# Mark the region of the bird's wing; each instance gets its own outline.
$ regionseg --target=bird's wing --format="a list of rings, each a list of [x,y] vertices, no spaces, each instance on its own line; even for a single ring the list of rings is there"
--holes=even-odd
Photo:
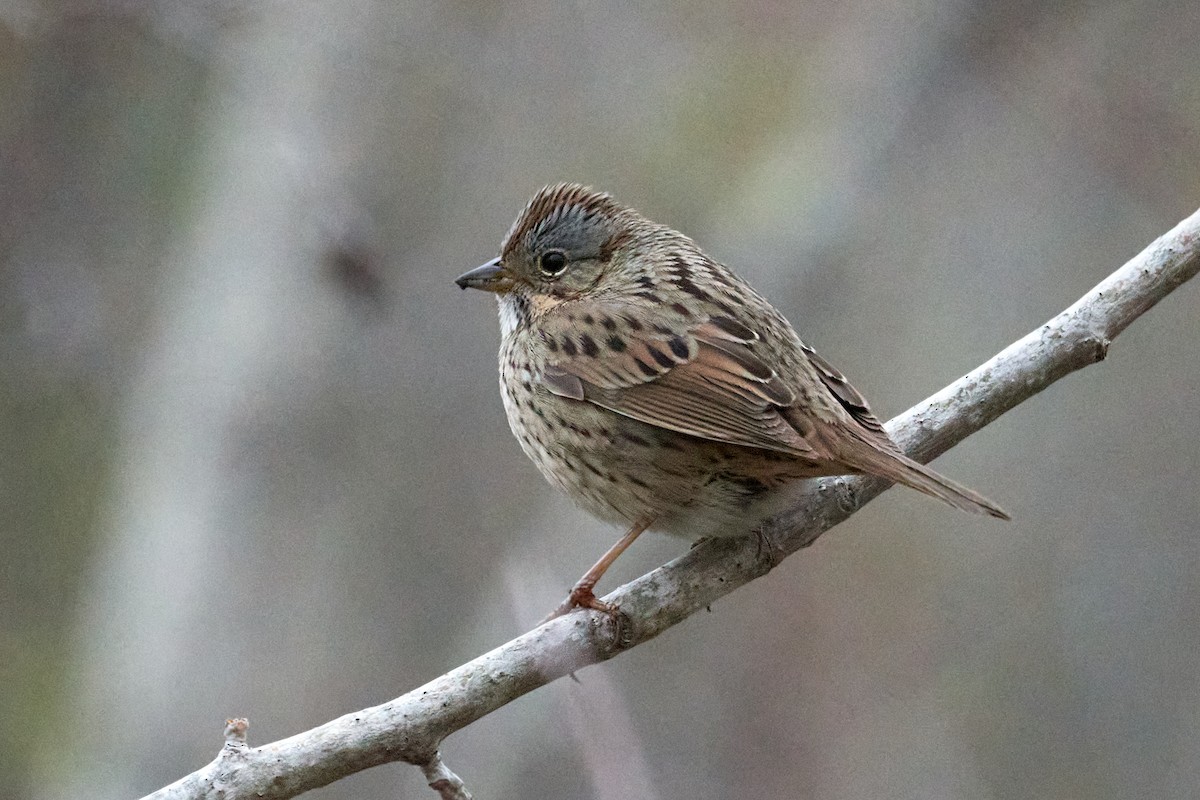
[[[821,460],[826,454],[823,445],[812,436],[812,426],[800,426],[811,434],[807,438],[780,413],[796,401],[792,390],[755,350],[763,347],[756,333],[731,317],[716,316],[687,325],[657,326],[620,314],[586,316],[594,321],[590,325],[561,321],[543,328],[543,340],[553,343],[541,379],[550,391],[561,396],[585,401],[655,426],[710,440],[770,450]]]
[[[865,398],[850,384],[846,378],[808,345],[801,344],[801,350],[816,369],[822,381],[831,393],[856,422],[861,425],[867,438],[885,449],[895,452],[900,452],[885,430],[882,423],[871,410]]]

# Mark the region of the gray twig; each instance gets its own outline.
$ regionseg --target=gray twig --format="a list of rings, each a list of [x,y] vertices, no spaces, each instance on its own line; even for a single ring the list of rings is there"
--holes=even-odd
[[[472,800],[472,796],[460,778],[443,763],[439,753],[435,752],[431,760],[420,766],[430,787],[437,791],[443,800]]]

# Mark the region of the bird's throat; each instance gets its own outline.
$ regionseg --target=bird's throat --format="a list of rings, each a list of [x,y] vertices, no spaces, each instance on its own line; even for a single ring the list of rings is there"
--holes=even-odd
[[[528,326],[531,320],[531,314],[529,302],[525,297],[516,293],[511,292],[503,295],[497,295],[502,336],[506,337],[518,330]]]

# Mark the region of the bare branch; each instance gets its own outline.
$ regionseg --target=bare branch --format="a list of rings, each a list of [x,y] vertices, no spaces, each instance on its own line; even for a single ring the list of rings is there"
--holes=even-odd
[[[469,798],[459,779],[442,764],[437,750],[445,737],[505,704],[561,676],[612,657],[655,636],[724,595],[770,570],[781,558],[805,546],[888,487],[881,479],[859,477],[817,480],[763,537],[712,540],[608,595],[604,600],[621,605],[623,625],[595,613],[575,613],[553,620],[392,701],[338,718],[310,731],[254,749],[244,745],[244,720],[229,723],[235,729],[218,757],[206,767],[149,796],[153,798],[289,798],[368,767],[400,760],[422,767],[430,784],[445,797]],[[1200,210],[1159,239],[1060,314],[951,385],[889,422],[888,429],[903,449],[922,461],[931,459],[1069,373],[1103,359],[1113,339],[1133,321],[1200,270]]]

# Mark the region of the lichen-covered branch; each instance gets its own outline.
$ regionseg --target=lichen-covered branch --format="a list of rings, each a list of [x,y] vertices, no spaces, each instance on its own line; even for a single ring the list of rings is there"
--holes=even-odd
[[[445,797],[469,797],[461,781],[443,765],[437,750],[445,737],[520,696],[584,666],[600,662],[653,637],[722,596],[768,571],[784,556],[807,545],[888,487],[883,480],[859,477],[818,480],[760,537],[710,540],[677,559],[624,586],[604,598],[623,609],[621,625],[595,613],[576,612],[551,621],[394,700],[347,715],[290,738],[253,748],[245,745],[243,720],[213,763],[148,797],[155,798],[288,798],[372,766],[401,760],[421,767],[434,788]],[[1197,211],[1060,314],[957,381],[891,421],[887,427],[901,447],[922,461],[931,459],[1069,373],[1103,359],[1113,339],[1133,321],[1200,270],[1200,215]]]

